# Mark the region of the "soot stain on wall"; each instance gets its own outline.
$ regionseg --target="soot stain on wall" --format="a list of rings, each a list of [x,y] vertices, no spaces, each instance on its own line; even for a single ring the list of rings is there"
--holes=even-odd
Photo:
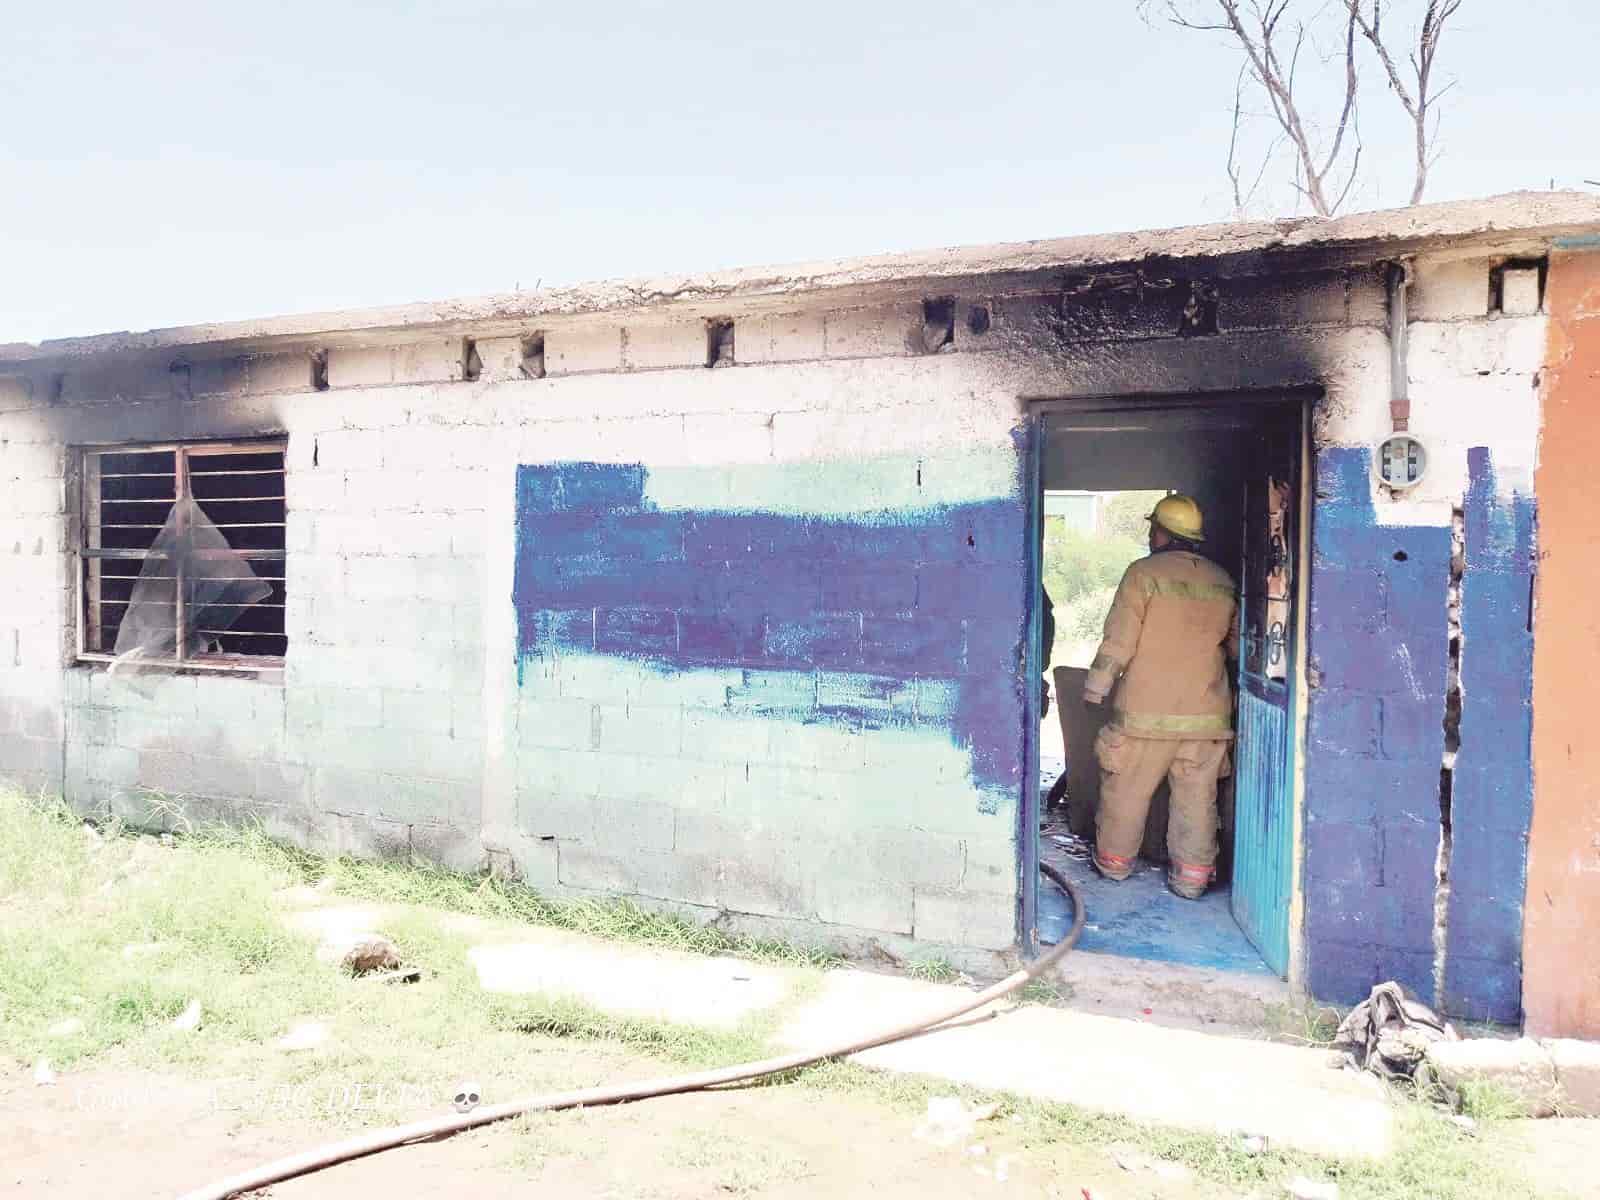
[[[986,502],[864,512],[840,518],[756,511],[659,509],[646,499],[647,470],[643,466],[573,462],[518,467],[515,583],[519,661],[562,650],[630,658],[669,673],[711,668],[739,670],[743,684],[728,689],[726,706],[780,718],[868,729],[892,724],[941,727],[970,752],[974,779],[986,788],[1013,790],[1021,786],[1023,704],[1019,669],[1025,607],[1025,515],[1020,495]]]

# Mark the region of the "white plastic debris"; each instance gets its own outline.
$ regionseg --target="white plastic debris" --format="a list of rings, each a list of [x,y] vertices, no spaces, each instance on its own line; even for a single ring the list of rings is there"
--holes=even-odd
[[[329,1031],[324,1023],[307,1021],[295,1024],[276,1043],[280,1050],[293,1052],[313,1049],[320,1045],[327,1039]]]
[[[1258,1135],[1244,1137],[1240,1146],[1247,1155],[1256,1156],[1265,1152],[1268,1146],[1268,1138]]]
[[[56,1076],[48,1061],[41,1058],[36,1064],[34,1071],[34,1081],[37,1086],[48,1086],[56,1084]]]
[[[47,1030],[48,1037],[68,1037],[83,1031],[84,1023],[79,1018],[66,1018],[51,1025]]]
[[[181,1013],[173,1020],[171,1027],[175,1030],[186,1032],[196,1030],[201,1026],[202,1010],[200,1002],[196,999],[189,1002]]]
[[[999,1182],[1006,1182],[1009,1176],[1009,1168],[1012,1160],[1010,1156],[1001,1156],[997,1161],[994,1170],[995,1179]]]
[[[978,1122],[993,1118],[1000,1108],[997,1103],[974,1107],[968,1105],[958,1097],[933,1097],[928,1100],[925,1121],[918,1126],[913,1135],[918,1140],[940,1146],[952,1146],[967,1139]]]

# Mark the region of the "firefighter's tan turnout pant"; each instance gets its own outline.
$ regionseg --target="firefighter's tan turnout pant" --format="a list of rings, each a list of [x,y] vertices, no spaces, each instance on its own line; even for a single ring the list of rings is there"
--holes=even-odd
[[[1142,842],[1151,801],[1163,777],[1169,779],[1171,798],[1167,845],[1173,869],[1194,880],[1208,879],[1218,854],[1217,783],[1231,768],[1229,740],[1162,740],[1131,736],[1108,725],[1097,736],[1095,748],[1101,776],[1101,792],[1097,818],[1096,856],[1109,866],[1131,870]]]

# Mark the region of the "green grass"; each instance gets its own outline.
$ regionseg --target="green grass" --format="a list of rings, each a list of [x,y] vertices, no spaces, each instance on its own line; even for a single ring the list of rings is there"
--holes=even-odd
[[[772,965],[830,968],[843,962],[836,953],[782,941],[731,934],[669,914],[653,912],[629,901],[561,900],[545,897],[515,880],[485,873],[471,875],[450,871],[421,859],[365,860],[345,857],[328,859],[311,855],[262,839],[251,848],[258,855],[278,858],[306,883],[325,883],[335,894],[376,902],[420,905],[497,920],[506,920],[562,929],[591,936],[709,955],[733,955]],[[201,838],[237,838],[242,835],[206,831]]]
[[[927,982],[940,983],[952,983],[958,978],[959,974],[955,967],[943,958],[920,958],[909,960],[906,965],[906,973],[913,978]]]
[[[243,1076],[257,1088],[290,1089],[307,1101],[298,1112],[336,1127],[400,1120],[421,1107],[437,1111],[457,1081],[475,1079],[489,1102],[582,1086],[637,1070],[640,1055],[683,1070],[729,1065],[767,1056],[780,1012],[767,1012],[732,1029],[714,1030],[607,1014],[569,996],[496,997],[478,987],[465,935],[446,926],[448,912],[529,921],[637,942],[712,953],[744,953],[791,965],[825,965],[833,960],[777,944],[747,941],[624,905],[554,904],[507,880],[465,877],[414,864],[325,861],[271,843],[256,831],[197,831],[162,844],[112,828],[93,836],[60,804],[0,796],[0,1053],[25,1066],[45,1055],[59,1068],[102,1056],[136,1065],[176,1065],[193,1077]],[[1537,1194],[1496,1161],[1505,1106],[1488,1091],[1466,1099],[1480,1126],[1476,1138],[1421,1103],[1405,1103],[1401,1147],[1385,1163],[1335,1163],[1273,1149],[1254,1157],[1229,1138],[1133,1125],[1124,1118],[831,1062],[763,1082],[864,1097],[918,1118],[932,1095],[957,1092],[975,1103],[1002,1100],[1007,1127],[1025,1148],[1128,1144],[1235,1191],[1274,1195],[1293,1174],[1335,1179],[1344,1200],[1531,1200]],[[425,977],[416,985],[392,985],[349,978],[281,923],[272,893],[290,883],[326,880],[338,894],[406,905],[383,925]],[[760,1146],[707,1167],[729,1193],[756,1191],[791,1168]],[[515,1151],[542,1162],[584,1118],[548,1115],[519,1122],[530,1142]],[[323,1020],[333,1031],[325,1050],[285,1055],[271,1045],[295,1020]],[[204,1004],[205,1025],[194,1034],[172,1031],[168,1023],[194,997]],[[392,1088],[391,1101],[352,1106],[347,1087],[362,1079]],[[928,959],[910,968],[921,979],[954,976],[950,964]],[[53,1038],[47,1029],[66,1016],[82,1020],[82,1032]],[[159,943],[157,953],[126,958],[125,945]],[[1304,1041],[1322,1036],[1321,1023],[1301,1015]],[[689,1137],[676,1153],[687,1162],[705,1149]],[[800,971],[794,1004],[819,977]],[[1047,984],[1023,998],[1048,1003]]]

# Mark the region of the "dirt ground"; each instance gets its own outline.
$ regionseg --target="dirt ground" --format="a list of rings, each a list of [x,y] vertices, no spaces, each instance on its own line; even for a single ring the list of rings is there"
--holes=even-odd
[[[1056,1146],[1027,1151],[1004,1116],[978,1125],[974,1142],[941,1148],[916,1138],[917,1117],[871,1099],[815,1093],[797,1085],[696,1094],[624,1107],[538,1117],[395,1150],[254,1193],[289,1200],[360,1196],[501,1197],[529,1184],[564,1198],[628,1198],[873,1196],[883,1200],[1016,1196],[1106,1200],[1209,1200],[1230,1194],[1192,1179],[1165,1179],[1148,1166],[1124,1170],[1103,1150]],[[7,1149],[0,1161],[0,1196],[167,1198],[259,1163],[349,1135],[353,1129],[322,1126],[248,1105],[246,1095],[180,1076],[103,1068],[63,1077],[53,1086],[37,1087],[30,1073],[8,1073],[0,1082],[0,1124]],[[246,1100],[245,1109],[218,1107]]]

